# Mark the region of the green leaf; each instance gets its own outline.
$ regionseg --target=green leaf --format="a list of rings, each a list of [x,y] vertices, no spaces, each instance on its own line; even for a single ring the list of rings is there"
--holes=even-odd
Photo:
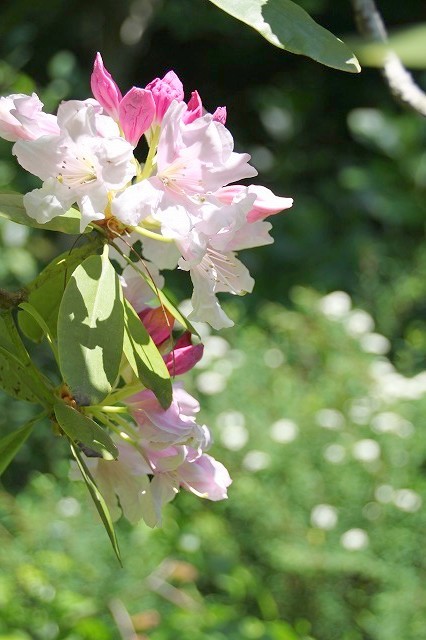
[[[56,338],[59,306],[67,283],[76,267],[87,257],[97,252],[102,245],[102,241],[98,236],[80,247],[66,252],[57,257],[43,270],[35,280],[26,287],[28,301],[44,320],[52,336]],[[33,317],[24,310],[18,313],[18,320],[20,328],[27,337],[36,342],[40,342],[43,337],[43,330]]]
[[[23,195],[15,193],[0,193],[0,217],[28,227],[62,232],[68,234],[76,235],[80,234],[80,222],[81,216],[79,211],[73,208],[64,214],[53,219],[45,224],[41,224],[27,214],[23,202]]]
[[[60,370],[78,404],[83,405],[99,404],[109,393],[118,375],[123,348],[124,324],[124,314],[121,289],[117,274],[108,258],[108,247],[106,244],[102,256],[95,255],[88,258],[76,268],[67,285],[60,305],[58,319],[58,346]]]
[[[68,437],[75,443],[81,443],[101,454],[105,459],[118,458],[118,449],[106,431],[90,418],[84,415],[72,407],[61,402],[59,402],[54,405],[54,410],[58,423]]]
[[[122,563],[118,543],[110,514],[106,503],[97,486],[78,449],[70,441],[71,452],[77,464],[99,514],[109,537],[114,551],[121,566],[123,566]]]
[[[172,399],[172,389],[170,375],[162,357],[146,329],[137,314],[128,301],[124,302],[125,313],[124,353],[132,369],[144,386],[152,390],[163,408],[166,409],[170,406]]]
[[[157,296],[160,302],[181,325],[188,331],[194,335],[199,335],[195,328],[192,325],[186,317],[182,314],[168,297],[166,293],[162,290],[156,290]]]
[[[210,0],[213,4],[234,17],[252,27],[271,43],[276,46],[294,53],[307,56],[325,65],[344,71],[357,73],[361,70],[356,58],[349,48],[339,39],[315,22],[301,7],[290,0]]]
[[[119,248],[114,245],[124,259],[133,269],[139,273],[149,286],[165,309],[167,309],[174,318],[187,330],[195,335],[199,335],[198,333],[185,316],[184,317],[168,297],[163,290],[158,289],[158,288],[147,273],[145,273],[125,254],[121,252]]]
[[[49,381],[45,379],[32,362],[23,344],[15,325],[10,311],[0,315],[0,387],[14,398],[50,407],[53,401],[53,395]]]
[[[58,362],[58,356],[56,344],[47,325],[45,321],[39,313],[29,302],[20,303],[19,308],[24,311],[31,316],[34,321],[38,326],[42,332],[42,335],[45,335],[47,339],[57,362]]]
[[[28,422],[22,427],[0,439],[0,474],[1,476],[14,458],[21,447],[25,442],[29,436],[35,424],[45,414],[42,414]]]

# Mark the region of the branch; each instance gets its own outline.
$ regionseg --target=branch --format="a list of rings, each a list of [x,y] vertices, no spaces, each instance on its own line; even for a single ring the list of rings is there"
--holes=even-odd
[[[7,310],[18,306],[20,303],[25,301],[27,297],[27,293],[25,289],[20,290],[16,292],[10,292],[4,289],[0,288],[0,310]]]
[[[382,18],[375,4],[374,0],[351,0],[358,29],[361,34],[374,41],[383,43],[388,46],[388,50],[384,58],[382,73],[393,96],[402,103],[418,113],[426,117],[426,94],[415,82],[411,74],[406,70],[397,54],[390,49],[386,27]]]

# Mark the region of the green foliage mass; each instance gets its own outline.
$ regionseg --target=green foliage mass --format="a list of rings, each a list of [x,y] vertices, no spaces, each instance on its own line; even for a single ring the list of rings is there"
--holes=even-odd
[[[293,312],[272,304],[259,308],[259,326],[244,321],[238,332],[230,330],[225,339],[212,336],[206,339],[207,367],[194,372],[193,385],[203,400],[203,418],[216,432],[215,454],[229,467],[234,480],[227,503],[208,503],[183,493],[167,508],[163,530],[150,531],[143,525],[131,529],[123,521],[117,530],[125,569],[119,569],[80,483],[59,485],[52,476],[36,474],[26,491],[13,498],[4,491],[1,495],[0,562],[3,570],[0,579],[0,638],[57,638],[63,640],[119,640],[118,612],[127,611],[137,629],[151,640],[189,639],[335,640],[421,640],[425,616],[424,553],[425,516],[420,500],[426,488],[422,470],[426,454],[426,439],[422,428],[426,401],[389,398],[385,392],[386,375],[378,379],[374,371],[388,361],[363,351],[359,339],[348,336],[348,320],[329,320],[318,308],[318,295],[300,288],[293,292]],[[317,506],[326,504],[336,518],[321,523]],[[361,546],[352,549],[349,531],[361,530]],[[54,474],[66,474],[68,465],[57,460]]]
[[[209,369],[195,371],[193,384],[202,396],[205,422],[217,430],[213,454],[228,466],[234,481],[227,504],[211,504],[182,494],[167,509],[163,530],[117,527],[125,570],[120,570],[80,483],[69,484],[64,442],[58,438],[47,451],[43,446],[46,425],[35,431],[5,476],[0,501],[0,640],[122,640],[116,621],[129,613],[138,632],[151,640],[387,640],[423,640],[425,624],[424,510],[419,501],[425,492],[426,438],[424,432],[425,399],[418,392],[398,400],[398,390],[413,389],[426,357],[425,305],[426,259],[424,236],[426,173],[426,122],[399,109],[387,94],[375,70],[348,76],[282,53],[206,1],[166,0],[162,3],[42,1],[34,8],[24,1],[5,5],[0,26],[0,88],[2,93],[39,91],[48,111],[65,98],[87,96],[90,67],[95,50],[101,50],[108,68],[127,85],[143,84],[173,67],[189,90],[198,89],[208,110],[226,103],[238,151],[250,150],[264,185],[295,199],[294,209],[273,220],[275,244],[243,257],[257,279],[255,292],[244,309],[239,305],[230,310],[242,324],[225,335],[230,346],[217,342]],[[40,267],[71,246],[71,240],[21,227],[1,219],[0,278],[3,286],[16,289],[34,279]],[[318,296],[337,289],[349,292],[356,305],[372,314],[378,331],[390,341],[389,360],[366,353],[347,331],[347,323],[328,320],[318,309]],[[348,4],[322,0],[299,2],[321,24],[337,34],[354,30]],[[0,141],[0,188],[23,192],[37,186],[17,170],[7,142]],[[4,434],[34,417],[30,406],[2,398],[0,429]],[[414,22],[424,15],[423,1],[383,7],[391,27]],[[318,505],[331,507],[337,521],[329,529],[318,526]],[[40,349],[37,363],[47,371],[53,369],[49,354]],[[129,23],[141,25],[142,40],[129,41]],[[172,286],[186,292],[178,273]],[[52,470],[64,480],[59,485],[48,472]],[[362,548],[348,549],[357,536]]]

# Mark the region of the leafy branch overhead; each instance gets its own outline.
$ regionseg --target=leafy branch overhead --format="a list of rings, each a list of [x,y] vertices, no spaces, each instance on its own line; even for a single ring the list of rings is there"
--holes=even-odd
[[[348,47],[338,38],[314,21],[304,9],[290,0],[209,0],[216,6],[256,30],[273,45],[296,54],[304,55],[327,66],[347,72],[358,73],[361,69],[357,59]]]

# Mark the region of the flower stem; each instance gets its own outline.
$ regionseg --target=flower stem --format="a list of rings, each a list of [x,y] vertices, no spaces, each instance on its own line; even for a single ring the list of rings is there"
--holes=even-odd
[[[108,406],[112,405],[120,401],[125,398],[129,397],[141,391],[145,388],[142,383],[138,382],[133,385],[129,385],[123,388],[111,393],[105,400],[108,404]],[[100,411],[104,409],[104,407],[99,407]],[[98,409],[98,407],[95,408]]]
[[[151,231],[143,227],[137,226],[132,228],[134,229],[133,230],[140,235],[165,243],[172,243],[174,240],[171,238],[167,238],[163,236],[162,235]]]
[[[153,162],[159,139],[160,135],[161,127],[157,126],[153,134],[150,144],[148,153],[144,167],[137,179],[137,182],[150,177],[153,167]]]
[[[84,407],[85,411],[89,412],[92,411],[99,411],[109,413],[128,413],[128,411],[127,407],[121,406],[110,406],[96,405],[92,405],[90,406]]]

